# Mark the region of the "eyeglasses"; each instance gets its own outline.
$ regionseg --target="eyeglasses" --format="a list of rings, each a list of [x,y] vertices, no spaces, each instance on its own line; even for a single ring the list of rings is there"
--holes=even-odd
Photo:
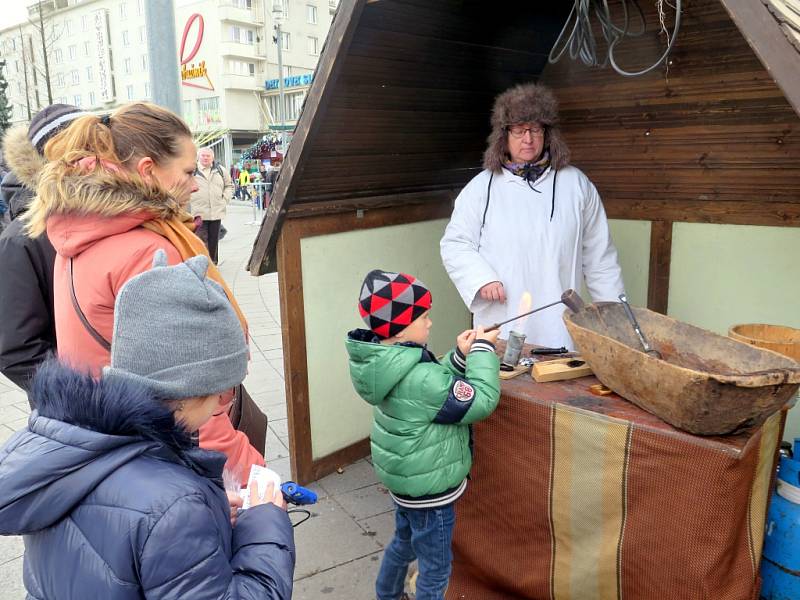
[[[532,127],[525,127],[521,125],[516,125],[514,126],[507,127],[507,131],[515,138],[519,139],[524,137],[526,132],[530,132],[532,137],[538,137],[544,135],[544,128],[536,126]]]

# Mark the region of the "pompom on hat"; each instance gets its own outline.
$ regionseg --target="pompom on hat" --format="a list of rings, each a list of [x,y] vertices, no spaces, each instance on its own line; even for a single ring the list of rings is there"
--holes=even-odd
[[[431,293],[425,284],[411,275],[401,273],[373,270],[366,276],[362,285],[359,303],[359,311],[368,328],[381,338],[386,339],[395,336],[432,307]]]
[[[47,142],[77,118],[90,114],[73,105],[63,104],[53,104],[44,108],[32,117],[28,130],[28,139],[40,155],[44,157],[44,148]]]

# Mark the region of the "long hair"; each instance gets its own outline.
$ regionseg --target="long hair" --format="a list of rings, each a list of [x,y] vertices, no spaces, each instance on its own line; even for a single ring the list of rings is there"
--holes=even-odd
[[[518,85],[503,92],[495,100],[491,118],[492,130],[487,139],[487,147],[483,159],[483,168],[499,173],[503,164],[509,160],[509,155],[507,139],[509,127],[515,124],[537,122],[544,126],[544,148],[549,149],[551,165],[557,170],[568,165],[570,160],[570,152],[559,127],[558,110],[558,102],[551,90],[543,85],[533,83]]]

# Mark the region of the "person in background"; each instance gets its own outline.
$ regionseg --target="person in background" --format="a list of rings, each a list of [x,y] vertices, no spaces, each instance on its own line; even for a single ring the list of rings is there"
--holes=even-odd
[[[240,170],[236,164],[231,166],[230,173],[231,179],[234,184],[234,198],[239,199],[240,195],[240,190],[238,180]]]
[[[3,140],[3,153],[11,169],[0,185],[0,196],[8,203],[11,222],[0,238],[0,312],[3,321],[0,330],[0,372],[28,393],[34,371],[48,356],[56,351],[56,339],[53,303],[53,272],[56,253],[46,233],[33,240],[26,235],[23,216],[31,204],[39,176],[45,164],[44,151],[47,142],[76,119],[87,114],[74,105],[54,104],[43,109],[33,116],[29,126],[15,126],[7,132]],[[28,400],[33,409],[32,398],[29,393]]]
[[[192,218],[185,210],[195,186],[196,151],[188,125],[174,114],[153,104],[140,102],[124,105],[109,115],[83,115],[48,142],[44,152],[48,160],[38,180],[37,194],[25,215],[28,233],[35,238],[46,232],[57,252],[54,268],[54,310],[58,356],[62,361],[97,376],[108,362],[114,322],[114,301],[125,281],[150,268],[154,251],[164,249],[171,265],[197,255],[208,255],[205,247],[191,229]],[[201,447],[226,453],[229,469],[246,480],[252,464],[264,465],[263,455],[251,446],[245,434],[234,429],[227,411],[218,412],[200,429],[199,442]],[[247,321],[217,268],[212,265],[208,275],[222,286],[239,318],[243,331],[247,331]],[[233,400],[232,390],[225,397]]]
[[[373,407],[373,425],[370,437],[372,462],[378,477],[388,490],[396,506],[394,537],[385,550],[376,585],[377,600],[400,600],[409,564],[418,559],[417,600],[442,600],[449,581],[452,558],[451,543],[455,518],[455,502],[465,492],[472,459],[470,424],[489,417],[499,402],[499,360],[494,351],[498,332],[486,332],[481,328],[465,331],[457,337],[456,348],[439,363],[427,346],[431,325],[429,314],[432,303],[431,294],[422,282],[408,274],[372,270],[365,278],[360,294],[359,311],[368,328],[351,331],[346,341],[351,378],[358,394]]]
[[[194,173],[197,189],[191,194],[191,211],[194,216],[202,219],[201,225],[196,232],[206,245],[213,263],[218,264],[218,248],[221,222],[226,213],[228,204],[232,198],[234,189],[233,183],[226,170],[215,159],[213,150],[209,148],[203,148],[198,152],[197,165]]]
[[[247,201],[251,200],[249,189],[250,183],[250,175],[247,169],[243,168],[240,172],[238,180],[242,194],[242,200],[246,196]]]
[[[76,600],[117,598],[287,600],[292,596],[295,549],[293,531],[280,488],[247,489],[252,507],[240,513],[241,497],[226,494],[222,481],[224,455],[196,447],[191,437],[219,408],[225,390],[241,382],[247,371],[248,347],[239,320],[222,287],[206,276],[210,260],[201,255],[169,268],[164,250],[157,252],[153,268],[124,282],[116,298],[111,360],[99,380],[55,362],[45,364],[34,378],[33,392],[37,406],[26,427],[11,438],[0,451],[0,535],[25,535],[24,582],[30,599]]]
[[[566,289],[580,290],[585,283],[594,301],[617,301],[624,290],[622,275],[600,196],[588,177],[570,163],[568,148],[559,128],[557,100],[549,89],[536,83],[512,87],[496,98],[491,119],[492,128],[483,162],[484,170],[472,179],[460,193],[440,244],[442,260],[451,279],[477,322],[490,323],[499,322],[519,314],[526,293],[532,297],[532,307],[556,301]],[[528,342],[545,346],[575,348],[562,319],[564,307],[559,305],[533,315],[522,324],[516,322],[502,327],[500,337],[505,339],[512,327],[526,334]]]

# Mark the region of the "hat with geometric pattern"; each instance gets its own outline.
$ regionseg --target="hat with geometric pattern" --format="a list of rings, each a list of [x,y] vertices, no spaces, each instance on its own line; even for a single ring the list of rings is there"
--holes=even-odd
[[[370,330],[383,339],[394,337],[432,307],[432,297],[426,285],[409,274],[373,270],[365,277],[361,290],[359,305],[359,312]]]

